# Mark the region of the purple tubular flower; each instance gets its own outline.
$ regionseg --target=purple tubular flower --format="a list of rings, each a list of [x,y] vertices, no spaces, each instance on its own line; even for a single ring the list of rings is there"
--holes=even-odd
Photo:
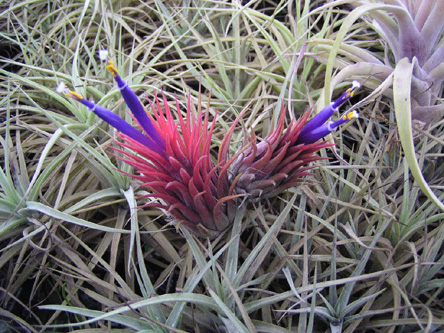
[[[300,134],[298,141],[303,141],[303,139],[307,134],[325,124],[332,116],[338,109],[339,107],[353,96],[355,91],[360,87],[360,83],[357,81],[353,81],[352,87],[348,89],[335,101],[331,103],[323,109],[305,125]]]
[[[124,134],[161,155],[165,155],[165,149],[163,149],[155,142],[150,138],[144,135],[135,128],[120,117],[108,109],[86,99],[81,95],[77,92],[66,89],[64,84],[60,84],[56,89],[57,92],[62,93],[71,98],[72,98],[86,106],[100,118],[113,127]]]
[[[140,125],[144,130],[151,138],[161,149],[165,149],[165,143],[164,139],[160,136],[156,129],[153,125],[146,112],[139,100],[136,94],[132,91],[124,80],[119,76],[115,67],[111,60],[107,60],[107,69],[109,70],[117,84],[117,85],[126,104],[133,114]]]
[[[308,144],[313,143],[324,137],[332,132],[340,125],[352,119],[358,118],[359,116],[358,112],[353,111],[344,116],[336,121],[330,121],[309,132],[305,134],[303,138],[298,138],[298,143],[303,143]],[[300,139],[303,142],[299,142]]]
[[[331,103],[323,109],[314,117],[303,127],[299,136],[296,143],[311,143],[316,141],[332,132],[339,124],[334,127],[327,122],[336,111],[338,111],[339,107],[353,96],[355,91],[360,87],[360,83],[357,81],[353,81],[352,87],[346,90],[338,99]],[[342,118],[345,118],[343,122],[356,118],[358,114],[354,113],[352,117],[345,116]],[[326,133],[322,136],[321,133]],[[329,128],[333,128],[330,131]]]

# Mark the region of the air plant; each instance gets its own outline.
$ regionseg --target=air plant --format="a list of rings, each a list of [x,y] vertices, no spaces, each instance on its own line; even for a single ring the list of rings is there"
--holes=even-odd
[[[444,74],[444,4],[441,0],[353,0],[349,2],[357,7],[344,20],[334,42],[327,40],[319,40],[315,42],[331,50],[328,57],[326,71],[326,84],[330,78],[334,66],[341,69],[330,82],[332,86],[349,78],[366,76],[370,78],[366,83],[367,87],[374,88],[374,83],[380,84],[374,94],[382,93],[393,100],[393,105],[399,136],[407,162],[413,176],[424,193],[434,204],[444,211],[444,205],[427,183],[421,171],[415,150],[415,134],[421,133],[415,129],[427,129],[439,122],[444,114],[444,106],[441,102]],[[343,43],[343,39],[358,18],[368,18],[372,19],[373,27],[389,47],[384,55],[378,57],[372,52],[349,43]],[[329,84],[325,85],[327,97]]]
[[[443,42],[444,22],[444,2],[439,0],[424,0],[420,1],[404,0],[386,0],[385,2],[394,6],[386,10],[393,13],[392,17],[379,11],[369,13],[374,19],[379,28],[378,32],[382,35],[389,45],[393,53],[396,64],[402,59],[407,58],[414,64],[412,86],[412,118],[427,124],[434,122],[440,119],[444,113],[444,106],[435,104],[441,92],[444,78],[444,46]]]
[[[234,126],[227,133],[222,144],[226,148],[220,149],[217,164],[213,163],[210,154],[211,140],[216,118],[210,124],[208,110],[203,114],[202,107],[198,108],[197,114],[192,109],[191,96],[189,96],[185,120],[176,99],[178,124],[175,120],[164,96],[163,95],[164,112],[156,95],[154,105],[150,101],[150,106],[153,116],[147,113],[135,94],[118,74],[113,62],[107,59],[107,52],[100,51],[100,58],[107,62],[107,68],[114,78],[123,98],[133,115],[134,119],[141,128],[141,132],[111,111],[86,99],[74,91],[69,91],[62,83],[57,87],[57,91],[84,104],[99,117],[119,131],[118,136],[121,140],[116,142],[119,146],[129,149],[113,148],[124,156],[120,159],[134,167],[138,175],[128,175],[140,180],[142,186],[152,193],[146,196],[161,199],[164,203],[152,203],[148,205],[161,208],[176,226],[183,225],[193,232],[203,236],[213,236],[224,230],[230,225],[235,213],[235,207],[233,191],[228,182],[228,149],[229,145],[224,143],[230,139]]]
[[[137,175],[127,174],[139,180],[142,186],[152,193],[145,196],[161,200],[147,205],[162,208],[175,226],[183,225],[196,234],[207,237],[216,236],[229,227],[232,223],[241,203],[236,198],[241,197],[247,198],[246,202],[273,196],[296,184],[301,177],[312,174],[306,171],[312,168],[308,163],[323,159],[314,153],[332,144],[318,141],[336,129],[341,124],[358,116],[354,111],[333,122],[328,120],[338,109],[340,105],[349,99],[360,85],[356,82],[337,100],[325,108],[308,122],[309,112],[296,122],[292,122],[284,132],[285,111],[281,114],[277,127],[261,142],[257,144],[255,136],[231,157],[229,157],[229,145],[234,130],[242,114],[236,119],[222,140],[216,164],[212,160],[210,152],[211,141],[216,118],[210,123],[208,110],[203,112],[199,101],[198,112],[194,111],[189,94],[185,119],[176,98],[177,117],[174,118],[164,95],[162,93],[163,107],[155,93],[154,103],[149,102],[152,115],[146,112],[136,95],[119,75],[112,61],[108,59],[106,51],[101,51],[99,55],[107,64],[107,68],[115,80],[123,98],[142,132],[109,110],[86,99],[75,91],[68,90],[62,82],[55,90],[85,105],[98,116],[119,131],[117,135],[120,139],[113,149],[121,154],[119,158],[133,167],[137,171]]]
[[[329,121],[333,114],[338,111],[340,105],[349,100],[360,85],[357,81],[354,81],[352,87],[346,90],[339,99],[331,103],[308,122],[309,111],[296,121],[292,120],[284,132],[285,111],[281,113],[277,126],[264,140],[256,144],[256,138],[253,133],[248,144],[247,142],[232,165],[232,181],[235,185],[236,193],[247,194],[250,201],[254,201],[263,198],[269,198],[278,194],[290,187],[297,185],[304,176],[312,175],[309,170],[316,167],[308,163],[324,159],[315,153],[321,149],[334,145],[324,141],[318,141],[332,132],[340,125],[359,116],[357,112],[350,112],[336,121]]]
[[[427,126],[441,119],[444,114],[444,104],[436,104],[443,88],[444,74],[444,45],[443,41],[444,25],[444,1],[438,0],[356,0],[350,2],[356,7],[355,12],[363,17],[370,17],[374,28],[387,44],[392,53],[392,57],[386,56],[383,60],[375,57],[373,53],[352,45],[343,45],[339,52],[347,57],[342,60],[349,62],[348,66],[343,66],[343,61],[335,64],[343,70],[337,75],[337,81],[342,81],[347,77],[361,75],[368,75],[383,82],[392,75],[396,66],[403,59],[408,59],[413,65],[413,74],[411,82],[412,110],[412,118],[418,125]],[[348,29],[357,17],[353,12],[343,24],[343,30]],[[385,93],[391,96],[391,91],[385,89]],[[336,54],[330,54],[330,59],[334,58]]]

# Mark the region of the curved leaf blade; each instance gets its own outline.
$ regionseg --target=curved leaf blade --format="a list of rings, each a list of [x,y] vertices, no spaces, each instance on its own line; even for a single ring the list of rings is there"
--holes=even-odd
[[[413,64],[407,58],[403,58],[397,65],[394,72],[394,76],[393,89],[395,114],[399,132],[399,135],[406,159],[413,176],[420,188],[427,197],[442,210],[444,211],[444,205],[440,200],[433,192],[424,178],[416,158],[412,129],[411,110],[411,84],[413,73]]]

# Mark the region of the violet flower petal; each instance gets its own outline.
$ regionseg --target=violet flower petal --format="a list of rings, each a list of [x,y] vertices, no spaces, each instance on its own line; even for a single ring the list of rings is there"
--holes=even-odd
[[[298,137],[297,143],[301,143],[308,144],[313,143],[324,137],[334,131],[337,127],[346,122],[352,119],[358,118],[359,116],[358,112],[354,111],[342,117],[336,121],[329,121],[328,123],[324,124],[313,130],[303,136]]]
[[[338,109],[333,108],[333,103],[330,103],[329,105],[324,108],[316,115],[309,121],[307,123],[302,129],[300,133],[299,137],[301,137],[305,135],[318,128],[327,122]]]
[[[135,128],[120,117],[108,109],[92,102],[84,98],[79,99],[76,95],[78,101],[86,106],[99,117],[107,123],[119,131],[159,154],[164,155],[165,151],[155,142],[151,139],[144,135]]]
[[[323,109],[314,117],[309,121],[307,123],[302,129],[299,137],[304,137],[305,135],[318,128],[328,121],[334,113],[339,107],[353,96],[355,91],[360,87],[360,83],[357,81],[353,81],[352,87],[348,89],[335,101],[331,103]]]
[[[145,110],[139,100],[136,94],[131,90],[127,84],[116,72],[114,67],[111,62],[107,67],[109,69],[111,65],[114,70],[110,69],[110,73],[111,72],[125,102],[141,126],[144,130],[160,147],[165,148],[165,143],[164,139],[160,136],[156,129],[147,115]]]

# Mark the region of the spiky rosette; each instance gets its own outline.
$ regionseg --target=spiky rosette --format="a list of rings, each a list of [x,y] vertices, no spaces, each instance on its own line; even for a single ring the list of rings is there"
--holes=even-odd
[[[297,185],[304,176],[313,175],[308,171],[314,167],[309,163],[324,159],[315,153],[321,149],[333,145],[326,142],[319,142],[318,140],[335,130],[341,124],[358,116],[357,112],[351,112],[334,122],[328,120],[341,104],[350,98],[359,86],[359,82],[354,82],[352,87],[342,94],[340,98],[325,108],[311,120],[307,121],[310,113],[307,113],[297,121],[292,121],[284,132],[285,109],[281,114],[276,128],[262,141],[258,143],[253,133],[250,140],[239,153],[232,165],[231,181],[235,186],[235,193],[248,195],[248,200],[253,201],[263,198],[268,198],[278,194],[288,188]]]
[[[307,171],[312,168],[309,163],[322,158],[314,154],[320,149],[330,145],[317,141],[334,130],[339,125],[357,116],[353,111],[335,122],[327,121],[341,104],[350,98],[360,84],[356,82],[338,99],[325,108],[311,120],[307,122],[308,114],[296,122],[292,122],[284,132],[285,111],[281,115],[277,128],[257,145],[254,135],[250,142],[232,157],[228,158],[229,142],[236,125],[245,111],[236,119],[222,141],[216,165],[209,154],[216,117],[210,124],[209,119],[209,111],[203,112],[199,98],[197,112],[193,110],[189,95],[185,119],[176,98],[177,118],[174,118],[163,93],[163,110],[156,94],[154,105],[150,102],[152,114],[147,113],[136,95],[119,75],[106,50],[101,50],[99,55],[114,78],[124,100],[142,131],[136,128],[106,108],[86,99],[75,91],[68,90],[62,82],[55,90],[85,105],[99,117],[119,131],[118,136],[122,139],[116,143],[123,148],[112,148],[121,153],[121,159],[133,167],[137,171],[137,175],[128,174],[141,181],[142,185],[152,193],[146,196],[156,198],[161,202],[148,204],[164,209],[175,225],[183,225],[198,235],[207,236],[215,236],[230,226],[234,219],[236,207],[235,198],[247,195],[250,200],[272,196],[287,188],[295,185],[301,177],[311,174]]]
[[[202,236],[215,236],[225,229],[232,223],[235,213],[233,189],[228,180],[228,169],[233,159],[228,160],[228,143],[234,130],[237,119],[225,136],[220,149],[216,165],[210,155],[210,146],[216,117],[210,124],[208,110],[203,114],[199,97],[198,112],[192,110],[191,95],[189,96],[185,119],[179,108],[179,103],[176,98],[177,118],[173,116],[163,93],[164,112],[156,95],[154,105],[150,102],[153,117],[147,113],[136,95],[119,75],[106,50],[100,50],[99,57],[107,63],[106,67],[112,75],[134,119],[141,128],[142,132],[109,110],[86,99],[75,91],[68,90],[63,83],[58,84],[56,91],[76,100],[86,106],[99,117],[119,131],[117,135],[122,139],[117,144],[128,149],[112,148],[121,153],[121,159],[136,169],[137,175],[127,174],[142,181],[142,185],[152,193],[146,196],[159,199],[160,203],[149,204],[163,209],[175,225],[184,225],[191,231]]]
[[[114,148],[126,157],[120,158],[133,167],[137,171],[137,175],[129,175],[141,181],[141,185],[152,193],[146,196],[161,199],[162,203],[153,203],[148,205],[162,208],[170,217],[172,222],[176,225],[182,224],[195,233],[202,236],[215,236],[228,227],[232,222],[235,212],[233,189],[229,186],[227,170],[232,161],[227,161],[227,153],[220,153],[217,164],[214,164],[210,155],[210,146],[215,120],[210,124],[208,109],[204,114],[199,106],[197,114],[191,111],[191,97],[188,98],[188,104],[185,120],[180,110],[179,104],[176,99],[178,124],[174,119],[164,95],[163,98],[165,114],[156,95],[154,104],[150,103],[153,115],[152,122],[165,143],[165,149],[163,153],[159,153],[124,134],[118,133],[122,141],[116,142],[127,149]],[[231,136],[231,129],[224,140],[229,140]]]
[[[306,114],[296,122],[292,121],[283,133],[285,114],[283,111],[275,130],[267,136],[264,140],[257,144],[253,133],[249,144],[232,164],[232,174],[234,178],[236,193],[249,195],[249,200],[255,201],[260,198],[267,198],[279,194],[284,190],[297,184],[302,177],[313,174],[307,171],[314,168],[308,163],[324,159],[315,153],[321,149],[332,145],[325,142],[317,142],[309,144],[297,143],[297,140],[301,131],[307,120],[309,113]]]

